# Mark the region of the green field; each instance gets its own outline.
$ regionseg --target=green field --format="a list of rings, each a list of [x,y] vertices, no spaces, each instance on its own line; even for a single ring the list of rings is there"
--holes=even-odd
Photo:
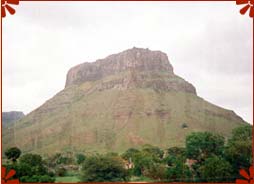
[[[65,176],[61,177],[56,177],[56,181],[54,182],[58,183],[56,182],[60,183],[59,182],[65,183],[66,182],[71,182],[75,183],[76,182],[80,182],[79,178],[76,176]]]

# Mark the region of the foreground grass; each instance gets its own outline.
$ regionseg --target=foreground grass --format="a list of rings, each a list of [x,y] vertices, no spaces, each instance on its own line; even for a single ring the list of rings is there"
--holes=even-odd
[[[80,178],[79,180],[78,176],[65,176],[61,177],[56,177],[56,181],[54,182],[59,183],[68,183],[66,182],[73,183],[80,182]],[[146,182],[151,182],[155,181],[151,179],[146,177],[140,176],[142,177],[132,177],[129,182],[141,182],[148,183]]]
[[[65,182],[63,183],[67,182],[71,182],[75,183],[76,182],[80,182],[79,178],[76,176],[64,176],[62,177],[56,177],[56,182],[55,180],[56,183],[61,182]]]
[[[153,182],[155,181],[147,177],[143,176],[138,177],[136,176],[132,176],[129,182],[146,182],[144,183],[149,182]]]

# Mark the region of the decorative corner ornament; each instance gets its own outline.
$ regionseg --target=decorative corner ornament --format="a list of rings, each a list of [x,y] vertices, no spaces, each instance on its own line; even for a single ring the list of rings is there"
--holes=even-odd
[[[1,177],[1,183],[4,184],[20,184],[19,180],[17,179],[11,179],[16,173],[17,172],[13,169],[11,169],[6,175],[6,168],[4,167],[2,167],[1,170],[2,173],[1,174],[2,179]]]
[[[19,5],[19,0],[1,0],[1,15],[2,17],[6,17],[6,10],[12,15],[16,13],[14,12],[16,12],[14,8],[12,8],[9,4],[15,5]]]
[[[244,177],[246,179],[238,179],[236,180],[236,184],[254,184],[254,167],[252,166],[250,166],[249,169],[249,174],[243,169],[242,169],[239,171],[240,175]]]
[[[252,19],[254,15],[254,10],[253,3],[254,5],[254,0],[236,0],[236,4],[239,5],[241,5],[245,4],[245,5],[240,11],[240,12],[243,16],[249,9],[249,15]]]

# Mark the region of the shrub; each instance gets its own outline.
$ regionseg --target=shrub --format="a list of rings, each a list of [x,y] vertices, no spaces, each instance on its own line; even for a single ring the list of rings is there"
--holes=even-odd
[[[80,177],[83,182],[111,182],[116,181],[120,182],[121,181],[125,181],[128,179],[127,170],[125,170],[123,163],[119,157],[115,157],[99,155],[87,157],[82,166],[81,175]]]
[[[65,176],[67,172],[67,170],[66,169],[62,167],[58,167],[55,172],[57,176]]]
[[[181,156],[177,156],[177,157],[169,155],[167,159],[168,168],[166,173],[168,181],[188,181],[193,175],[191,171],[187,165],[185,163],[185,158]]]
[[[20,179],[21,182],[25,182],[30,183],[37,182],[50,183],[55,182],[55,178],[51,177],[47,175],[41,175],[43,176],[38,175],[34,175],[32,176],[22,176]]]
[[[188,128],[188,125],[185,123],[183,123],[181,127],[184,129],[184,128]]]
[[[39,182],[48,183],[50,183],[55,182],[55,178],[53,177],[51,177],[47,175],[43,175],[39,177]]]
[[[164,180],[166,177],[166,166],[163,164],[155,163],[149,167],[144,169],[143,174],[145,176],[153,179],[160,180]]]
[[[202,166],[199,167],[199,172],[202,179],[207,182],[217,182],[228,181],[232,181],[231,177],[232,169],[231,165],[226,160],[222,158],[217,156],[212,156],[214,157],[207,158]]]
[[[85,159],[85,155],[83,154],[76,154],[76,160],[77,164],[82,164],[83,163]]]

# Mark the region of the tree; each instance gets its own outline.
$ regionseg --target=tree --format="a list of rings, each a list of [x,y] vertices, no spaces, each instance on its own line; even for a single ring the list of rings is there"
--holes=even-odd
[[[85,158],[86,158],[84,154],[78,153],[80,154],[76,154],[76,160],[77,164],[82,164],[84,162]]]
[[[134,158],[140,151],[138,149],[132,148],[130,148],[122,154],[122,158],[126,159],[124,160],[129,160]]]
[[[168,154],[164,159],[164,163],[165,161],[167,165],[166,177],[168,181],[179,181],[183,182],[184,181],[188,181],[192,179],[193,175],[193,174],[187,165],[185,164],[186,160],[186,152],[185,148],[176,147],[172,147],[167,150]]]
[[[137,176],[142,176],[140,175],[144,174],[144,171],[152,167],[153,167],[153,166],[158,160],[159,159],[155,159],[154,155],[148,152],[141,151],[136,154],[135,153],[135,157],[133,157],[134,166],[133,170],[133,174]]]
[[[191,171],[187,165],[185,163],[185,157],[179,156],[175,157],[173,156],[169,156],[167,161],[168,165],[168,168],[166,174],[167,180],[172,181],[186,181],[191,180],[193,175]]]
[[[158,163],[154,163],[149,166],[151,167],[145,167],[143,173],[143,175],[150,178],[155,179],[161,181],[159,180],[164,180],[166,177],[166,172],[167,168],[166,168],[165,164]]]
[[[24,164],[30,167],[31,171],[31,175],[46,175],[48,174],[47,169],[44,165],[44,163],[41,156],[40,155],[28,153],[28,154],[23,155],[19,160],[19,164],[23,164],[24,166]]]
[[[203,161],[207,158],[214,155],[220,155],[223,153],[224,147],[224,137],[217,134],[215,134],[208,132],[194,132],[196,133],[192,133],[186,137],[186,152],[187,158],[193,159],[199,161],[197,162],[201,162]]]
[[[243,140],[247,141],[251,141],[252,139],[252,126],[248,125],[244,125],[246,126],[241,126],[236,128],[232,130],[232,137],[230,141]]]
[[[219,182],[232,181],[235,179],[233,178],[232,177],[232,168],[229,162],[228,162],[224,159],[221,157],[217,156],[213,156],[209,158],[208,158],[205,160],[203,165],[199,167],[199,171],[201,178],[202,181],[207,182]]]
[[[21,182],[51,182],[51,183],[55,181],[54,175],[51,171],[51,174],[44,165],[44,161],[43,161],[41,156],[36,154],[25,154],[19,158],[19,162],[7,165],[6,166],[7,170],[13,169],[17,172],[16,173],[13,177],[15,178],[19,178]]]
[[[143,146],[141,151],[137,149],[133,148],[128,149],[123,155],[122,153],[122,158],[123,158],[134,163],[134,168],[130,171],[136,176],[140,176],[142,175],[150,177],[155,179],[156,178],[160,179],[164,178],[161,176],[165,175],[164,171],[164,167],[159,163],[162,163],[162,159],[164,152],[159,148],[158,147],[147,144]],[[158,169],[158,172],[155,170]]]
[[[26,153],[28,154],[25,154],[21,157],[19,161],[21,162],[19,163],[25,163],[31,166],[36,166],[41,165],[43,164],[42,157],[40,155],[36,154]]]
[[[178,156],[186,157],[186,149],[181,147],[172,147],[167,150],[168,155],[177,157]]]
[[[149,153],[150,154],[159,159],[162,159],[163,158],[163,154],[164,154],[163,150],[162,150],[158,147],[147,144],[145,146],[144,144],[142,151],[145,152]]]
[[[93,156],[87,157],[82,166],[81,172],[81,176],[80,177],[83,182],[101,182],[126,181],[128,178],[127,171],[124,167],[124,165],[121,159],[122,158],[100,155],[97,155]]]
[[[20,149],[16,147],[12,147],[12,148],[7,149],[5,152],[6,157],[11,160],[12,160],[13,163],[15,163],[18,158],[19,158],[21,154],[21,150]]]
[[[234,175],[235,177],[239,177],[239,169],[244,168],[242,169],[247,169],[251,165],[252,151],[252,127],[250,126],[242,126],[235,128],[232,132],[232,136],[228,141],[228,143],[225,150],[225,155],[226,159],[230,162],[233,168]]]
[[[31,176],[32,174],[31,168],[28,164],[24,163],[19,163],[15,169],[17,178],[20,178],[22,176]]]
[[[73,158],[66,156],[62,156],[58,158],[60,159],[57,160],[57,164],[67,164],[65,165],[69,164],[72,164],[74,162]]]

